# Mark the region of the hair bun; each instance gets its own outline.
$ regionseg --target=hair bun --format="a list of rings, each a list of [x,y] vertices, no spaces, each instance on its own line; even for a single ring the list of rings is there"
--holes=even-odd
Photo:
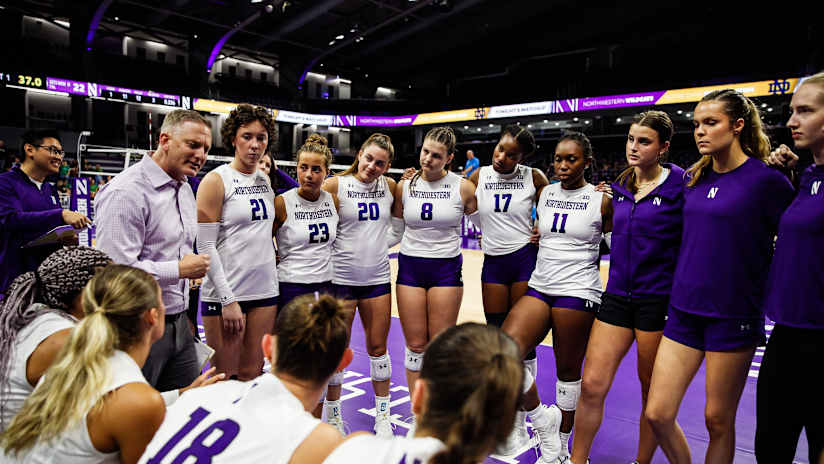
[[[326,138],[316,133],[314,133],[310,135],[306,141],[306,144],[314,143],[319,144],[324,146],[328,146],[328,142]]]
[[[319,318],[319,320],[324,321],[334,318],[338,313],[340,309],[338,301],[333,297],[327,294],[321,294],[320,296],[316,296],[314,301],[311,306],[311,312]]]

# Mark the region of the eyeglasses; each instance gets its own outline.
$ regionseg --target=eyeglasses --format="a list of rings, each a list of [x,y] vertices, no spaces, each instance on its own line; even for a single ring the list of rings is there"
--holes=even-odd
[[[33,145],[38,148],[42,148],[47,150],[53,155],[58,156],[62,158],[65,154],[65,150],[60,149],[54,146],[37,145]]]

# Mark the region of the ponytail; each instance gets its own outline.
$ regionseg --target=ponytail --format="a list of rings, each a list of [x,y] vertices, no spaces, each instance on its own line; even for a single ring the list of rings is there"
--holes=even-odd
[[[496,327],[473,323],[466,323],[447,329],[431,342],[425,353],[420,378],[425,380],[429,388],[426,408],[419,422],[419,429],[427,430],[445,443],[446,449],[432,458],[432,462],[438,464],[467,464],[481,461],[499,443],[505,440],[512,429],[519,400],[524,372],[517,345],[512,339]],[[460,410],[454,407],[460,403]]]
[[[82,298],[85,317],[78,325],[52,365],[45,373],[40,385],[26,400],[21,410],[0,438],[0,446],[8,452],[16,454],[33,446],[37,440],[48,441],[82,420],[87,413],[97,413],[102,406],[101,396],[111,379],[108,361],[115,349],[125,350],[138,342],[147,329],[141,317],[145,311],[159,305],[160,291],[155,279],[145,271],[121,265],[109,265],[95,276],[84,289]]]
[[[348,345],[348,327],[341,301],[329,295],[316,293],[296,297],[279,312],[277,324],[277,353],[274,369],[274,373],[284,373],[299,379],[316,383],[325,383],[335,371]]]
[[[770,154],[770,142],[763,125],[758,109],[748,97],[733,89],[724,89],[711,92],[702,98],[699,103],[716,100],[724,103],[724,112],[729,118],[731,125],[739,119],[743,119],[745,123],[744,127],[739,135],[739,143],[744,153],[750,157],[765,161]],[[711,156],[705,155],[686,171],[685,175],[690,177],[687,187],[692,187],[698,183],[705,170],[711,163]]]
[[[489,360],[478,386],[463,403],[456,422],[452,424],[445,441],[446,450],[433,457],[432,464],[460,464],[477,462],[499,443],[504,441],[510,433],[515,420],[515,416],[520,394],[517,388],[512,388],[512,381],[523,375],[523,364],[515,358],[498,353]],[[489,418],[498,418],[497,424],[489,424]]]

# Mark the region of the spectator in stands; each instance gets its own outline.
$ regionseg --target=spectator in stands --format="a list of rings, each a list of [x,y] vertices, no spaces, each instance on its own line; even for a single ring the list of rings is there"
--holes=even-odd
[[[194,339],[185,316],[189,291],[187,279],[203,278],[209,268],[209,256],[192,254],[197,225],[195,199],[187,179],[195,175],[205,162],[212,138],[209,122],[198,113],[190,110],[175,110],[167,115],[161,128],[157,150],[118,175],[100,191],[100,197],[96,201],[97,245],[117,263],[130,265],[147,271],[159,281],[166,310],[164,337],[154,344],[142,370],[150,384],[164,391],[189,385],[199,374]]]
[[[22,152],[26,158],[20,166],[0,175],[0,259],[0,294],[4,291],[14,278],[23,273],[35,270],[40,263],[60,246],[59,244],[41,246],[22,250],[22,246],[59,226],[70,225],[76,229],[87,227],[91,221],[82,214],[61,208],[57,191],[51,184],[45,181],[46,177],[58,172],[64,152],[57,131],[39,130],[25,132],[22,137]]]
[[[480,160],[475,157],[473,150],[467,150],[467,160],[465,164],[465,167],[462,173],[462,177],[468,178],[472,175],[475,170],[479,169],[480,165]]]
[[[59,169],[59,176],[58,174],[59,179],[65,181],[68,177],[70,168],[68,162],[64,159]]]

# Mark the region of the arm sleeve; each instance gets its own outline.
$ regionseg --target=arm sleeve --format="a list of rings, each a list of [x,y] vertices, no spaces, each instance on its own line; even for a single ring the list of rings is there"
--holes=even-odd
[[[197,239],[199,252],[210,255],[210,263],[207,275],[217,291],[220,301],[223,306],[237,301],[227,281],[219,254],[216,247],[216,243],[220,227],[220,223],[199,223]]]
[[[22,210],[21,200],[18,195],[14,186],[4,178],[0,183],[0,218],[0,225],[4,230],[29,233],[38,233],[43,234],[56,227],[64,224],[62,217],[62,209],[58,207],[53,209],[26,212]]]
[[[405,230],[405,222],[402,218],[398,218],[393,216],[391,219],[391,228],[388,235],[387,240],[388,247],[391,248],[398,244],[401,240]]]
[[[178,260],[164,261],[139,260],[146,238],[146,228],[143,213],[144,209],[134,195],[130,195],[121,190],[107,190],[96,202],[95,226],[96,246],[107,254],[115,263],[129,265],[144,270],[156,278],[161,286],[176,284],[180,280]]]

